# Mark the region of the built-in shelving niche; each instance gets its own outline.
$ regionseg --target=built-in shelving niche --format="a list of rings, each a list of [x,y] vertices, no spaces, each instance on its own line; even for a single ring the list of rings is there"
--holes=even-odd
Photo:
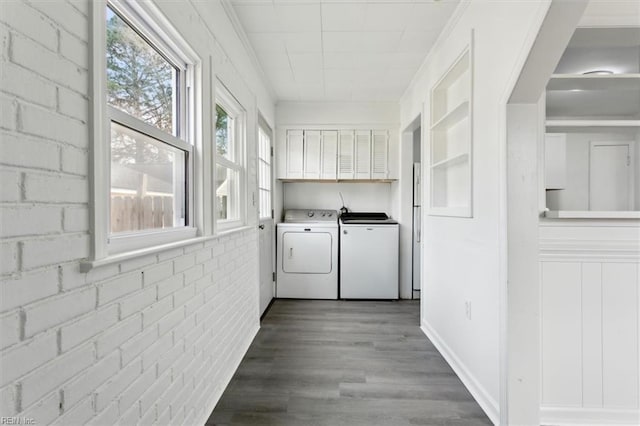
[[[472,180],[472,96],[473,90],[472,41],[431,90],[430,166],[431,197],[429,215],[438,216],[472,217],[473,213]]]

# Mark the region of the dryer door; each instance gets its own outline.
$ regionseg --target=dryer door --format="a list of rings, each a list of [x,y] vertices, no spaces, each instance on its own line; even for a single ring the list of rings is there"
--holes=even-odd
[[[332,271],[332,237],[330,233],[320,232],[316,233],[306,232],[285,232],[283,235],[282,251],[281,255],[283,272],[289,273],[327,274]]]

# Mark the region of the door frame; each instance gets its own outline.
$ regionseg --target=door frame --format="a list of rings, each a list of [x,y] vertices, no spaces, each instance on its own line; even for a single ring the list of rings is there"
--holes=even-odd
[[[635,142],[628,140],[624,141],[590,141],[589,150],[588,190],[589,192],[588,205],[589,211],[591,208],[592,168],[594,156],[592,155],[594,147],[599,146],[615,146],[622,145],[627,146],[628,150],[629,165],[627,178],[628,182],[628,194],[627,194],[629,202],[628,210],[633,210],[635,205],[635,196],[634,198],[635,190],[634,186],[635,166],[635,155],[634,148]]]
[[[275,175],[274,138],[274,132],[273,128],[264,118],[262,114],[258,111],[256,135],[257,136],[256,151],[256,185],[258,188],[258,204],[260,196],[260,187],[259,164],[260,160],[259,151],[259,137],[261,129],[269,137],[270,143],[270,191],[269,195],[270,199],[270,207],[271,213],[269,218],[263,218],[260,214],[260,208],[257,209],[258,223],[259,227],[267,225],[271,227],[271,239],[270,244],[272,281],[271,282],[271,301],[260,314],[261,319],[266,313],[275,297],[276,283],[275,279],[276,263],[276,229],[274,215],[275,183],[276,182]],[[260,238],[258,237],[258,287],[259,310],[261,297],[260,291],[262,287],[261,266],[261,255]],[[258,232],[262,231],[259,228]]]

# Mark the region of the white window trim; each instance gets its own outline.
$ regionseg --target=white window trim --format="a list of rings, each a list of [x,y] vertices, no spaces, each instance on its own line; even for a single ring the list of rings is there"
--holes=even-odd
[[[274,187],[273,176],[273,145],[272,130],[260,116],[258,122],[257,160],[258,168],[257,172],[258,190],[258,219],[263,220],[272,219],[273,211],[273,191]],[[268,165],[269,171],[270,188],[265,188],[260,185],[260,163],[264,163]],[[264,161],[260,155],[260,134],[263,133],[269,140],[269,145],[267,154],[269,162]],[[268,191],[269,197],[269,210],[267,216],[262,216],[261,213],[260,197],[263,190]]]
[[[201,132],[200,92],[201,63],[196,53],[182,38],[172,25],[153,3],[128,0],[95,0],[91,2],[91,59],[90,88],[92,96],[91,111],[92,120],[90,154],[90,228],[93,236],[90,257],[91,262],[128,252],[196,237],[197,233],[194,199],[196,199],[194,179],[196,169],[202,166],[202,158],[198,153],[202,148]],[[180,96],[179,115],[180,138],[172,137],[169,144],[185,151],[188,158],[186,197],[188,201],[186,227],[158,230],[150,230],[127,234],[110,235],[109,225],[110,215],[110,125],[113,114],[118,116],[116,122],[133,124],[131,120],[139,121],[132,127],[139,131],[141,126],[149,136],[161,131],[107,105],[106,44],[106,5],[125,15],[127,20],[142,34],[162,51],[173,65],[177,65],[181,72],[181,89],[186,91]],[[167,134],[162,132],[162,141],[167,142]]]
[[[213,148],[213,176],[216,176],[217,166],[223,166],[238,172],[240,193],[238,195],[238,219],[217,219],[216,215],[218,210],[217,197],[213,195],[214,205],[214,229],[216,233],[242,227],[246,225],[247,221],[247,210],[246,206],[247,190],[247,180],[246,171],[247,167],[246,148],[246,112],[240,103],[231,93],[222,82],[218,81],[214,88],[216,94],[213,106],[213,113],[216,114],[216,105],[220,105],[234,120],[233,138],[234,162],[218,155],[217,150]],[[213,128],[213,143],[215,146],[215,128]],[[214,124],[218,121],[214,119]]]

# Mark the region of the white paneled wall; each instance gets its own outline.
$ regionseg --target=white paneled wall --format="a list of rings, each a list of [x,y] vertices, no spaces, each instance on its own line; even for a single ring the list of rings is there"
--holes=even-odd
[[[639,321],[640,289],[640,226],[636,223],[615,223],[604,226],[593,223],[577,223],[565,225],[558,222],[543,222],[540,231],[542,293],[541,297],[542,369],[542,420],[544,424],[574,424],[611,423],[636,424],[640,423],[640,361],[639,354],[640,334]]]

